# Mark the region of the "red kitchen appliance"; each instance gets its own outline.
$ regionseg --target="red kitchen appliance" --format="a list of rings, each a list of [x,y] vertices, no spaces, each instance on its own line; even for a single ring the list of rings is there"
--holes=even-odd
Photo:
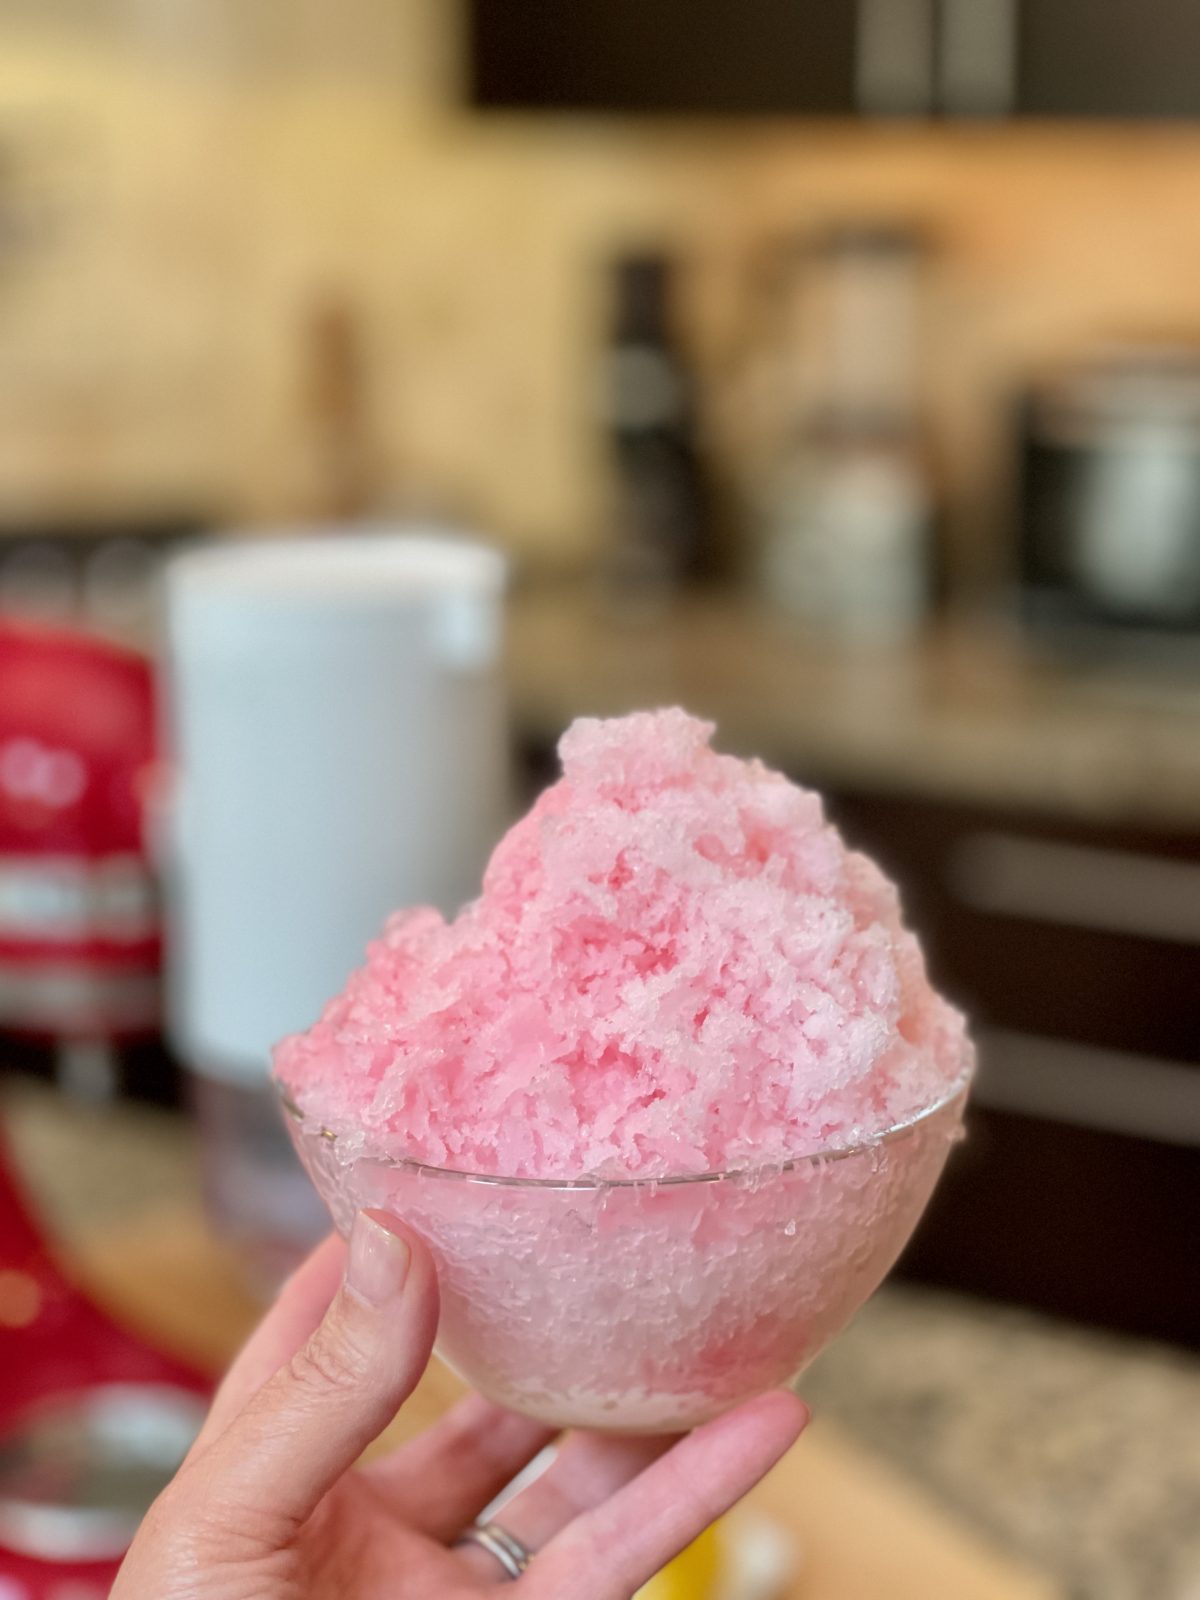
[[[0,620],[0,1030],[103,1055],[114,1043],[157,1032],[160,1013],[161,937],[157,898],[143,839],[141,798],[155,755],[155,695],[151,666],[137,653],[83,633]]]
[[[103,1600],[142,1514],[179,1465],[202,1421],[209,1384],[203,1376],[122,1329],[75,1287],[57,1265],[12,1174],[4,1146],[0,1140],[0,1593],[4,1600]]]

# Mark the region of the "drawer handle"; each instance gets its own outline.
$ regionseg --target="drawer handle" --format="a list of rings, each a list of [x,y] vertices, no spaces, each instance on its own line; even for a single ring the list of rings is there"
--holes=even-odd
[[[1011,112],[1016,94],[1017,50],[1017,0],[942,0],[938,47],[941,110],[966,115],[998,116]]]
[[[999,832],[982,831],[964,836],[949,850],[945,868],[945,883],[957,899],[972,909],[1036,922],[1200,946],[1200,863],[1178,862],[1101,848],[1027,839]]]
[[[915,115],[927,113],[932,107],[934,71],[934,27],[933,0],[858,0],[856,38],[855,84],[858,109],[866,115]]]
[[[1017,1031],[989,1029],[979,1031],[980,1070],[973,1096],[980,1104],[1054,1121],[1194,1148],[1200,1147],[1200,1065],[1094,1047]]]

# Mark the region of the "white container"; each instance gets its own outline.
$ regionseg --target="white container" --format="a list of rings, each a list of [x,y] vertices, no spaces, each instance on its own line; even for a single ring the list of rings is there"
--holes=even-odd
[[[501,647],[505,562],[488,547],[438,536],[326,531],[325,536],[224,543],[179,557],[167,571],[167,711],[176,778],[165,826],[170,1028],[177,1050],[201,1078],[200,1108],[224,1145],[240,1126],[249,1140],[256,1120],[243,1096],[265,1093],[271,1046],[284,1034],[309,1025],[363,957],[365,946],[396,907],[427,902],[450,914],[478,891],[482,867],[507,818],[508,786]],[[272,1209],[265,1195],[250,1200],[245,1160],[234,1187],[261,1219]],[[229,1212],[231,1196],[215,1196],[217,1212]],[[267,1159],[260,1121],[253,1141]]]

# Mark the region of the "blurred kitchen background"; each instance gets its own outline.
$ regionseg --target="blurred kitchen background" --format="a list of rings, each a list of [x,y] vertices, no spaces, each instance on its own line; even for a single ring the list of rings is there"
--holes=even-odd
[[[936,978],[974,1017],[983,1060],[970,1129],[896,1278],[810,1376],[816,1406],[977,1560],[977,1579],[915,1578],[912,1593],[1188,1600],[1200,1597],[1200,1271],[1200,10],[1176,0],[593,0],[6,0],[0,31],[0,1113],[34,1224],[91,1294],[202,1375],[227,1354],[258,1287],[316,1223],[288,1169],[257,1047],[200,1049],[186,1021],[165,1024],[162,966],[186,989],[181,941],[163,940],[164,833],[178,781],[168,702],[204,692],[200,623],[167,625],[161,574],[177,554],[300,528],[326,543],[411,527],[479,535],[509,558],[505,615],[451,624],[453,669],[487,680],[489,722],[512,756],[470,777],[494,801],[445,837],[470,882],[505,816],[554,773],[554,740],[573,716],[677,701],[718,721],[721,741],[826,791],[831,816],[898,879]],[[838,1571],[819,1531],[796,1596],[883,1594]],[[0,1340],[37,1322],[13,1269],[0,1271]],[[441,772],[403,713],[394,729],[436,810]],[[384,904],[440,894],[401,856],[388,864]],[[278,668],[266,626],[240,659],[250,673]],[[28,1550],[11,1594],[51,1594]],[[175,1309],[137,1299],[157,1272]],[[296,1027],[320,1006],[298,978]],[[15,1415],[22,1388],[3,1381],[0,1412]],[[375,923],[340,930],[357,950]],[[0,1546],[20,1543],[0,1508]]]

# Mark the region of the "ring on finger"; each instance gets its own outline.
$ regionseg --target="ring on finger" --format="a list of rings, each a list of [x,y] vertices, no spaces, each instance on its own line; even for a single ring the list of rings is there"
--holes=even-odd
[[[456,1541],[453,1548],[459,1549],[472,1546],[482,1549],[498,1563],[509,1580],[516,1580],[526,1571],[532,1559],[532,1552],[519,1540],[506,1529],[494,1522],[472,1524]]]

